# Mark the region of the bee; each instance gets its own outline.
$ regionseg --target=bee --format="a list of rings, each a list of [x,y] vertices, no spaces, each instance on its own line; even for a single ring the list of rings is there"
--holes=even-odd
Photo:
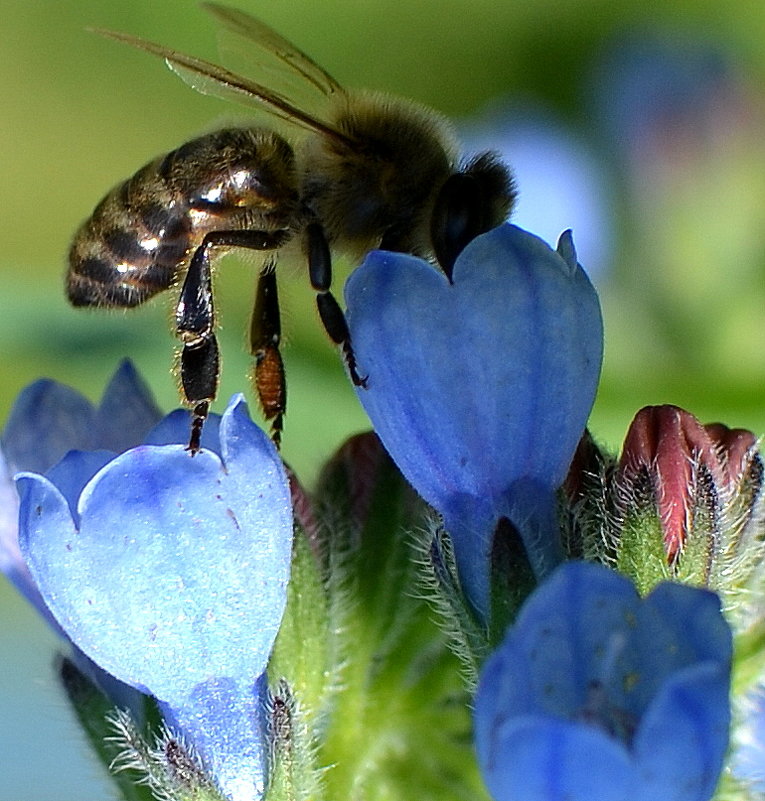
[[[205,61],[124,33],[98,32],[159,56],[185,81],[201,92],[246,102],[289,124],[291,139],[265,127],[228,128],[199,137],[152,161],[109,192],[77,232],[70,249],[66,285],[69,301],[76,306],[134,307],[167,288],[180,287],[173,320],[180,343],[180,387],[192,418],[188,449],[192,455],[200,449],[201,431],[219,384],[219,359],[212,280],[213,254],[236,247],[263,252],[266,258],[258,278],[249,336],[255,390],[278,447],[286,408],[286,383],[280,349],[281,328],[275,267],[285,244],[297,240],[306,261],[320,319],[331,340],[340,347],[351,381],[365,387],[367,378],[358,373],[345,315],[332,292],[332,253],[344,253],[355,260],[374,247],[429,257],[450,277],[455,258],[470,240],[506,220],[516,197],[511,173],[495,154],[486,152],[460,163],[451,127],[438,113],[413,102],[378,93],[345,91],[326,71],[267,25],[242,11],[211,2],[203,5],[224,29],[273,62],[308,104],[292,100],[289,94]]]

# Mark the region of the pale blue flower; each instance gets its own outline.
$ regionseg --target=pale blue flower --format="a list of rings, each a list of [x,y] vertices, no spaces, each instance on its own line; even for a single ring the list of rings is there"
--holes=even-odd
[[[232,400],[220,422],[220,455],[207,447],[192,458],[182,445],[143,445],[121,454],[72,452],[46,476],[27,472],[16,477],[21,496],[19,542],[35,583],[59,625],[78,648],[116,679],[157,698],[166,720],[193,744],[216,782],[232,801],[250,801],[263,795],[266,756],[261,723],[262,678],[285,606],[292,542],[292,515],[289,487],[282,463],[268,437],[250,420],[239,395]],[[188,437],[188,416],[184,416],[183,441]]]

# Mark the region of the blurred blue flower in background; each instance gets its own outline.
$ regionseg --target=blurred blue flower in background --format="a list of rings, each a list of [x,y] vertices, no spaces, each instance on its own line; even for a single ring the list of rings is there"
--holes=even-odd
[[[662,583],[642,601],[629,580],[601,566],[580,562],[566,563],[529,597],[505,640],[485,665],[477,693],[474,719],[478,757],[487,787],[496,801],[695,801],[708,801],[715,790],[727,748],[730,719],[729,696],[732,638],[714,593],[677,584]]]
[[[348,320],[360,374],[368,376],[368,385],[357,393],[387,451],[419,494],[441,514],[453,542],[460,579],[468,599],[483,618],[488,616],[490,557],[495,529],[501,518],[508,518],[520,532],[531,566],[538,577],[550,571],[562,557],[554,491],[561,485],[593,404],[601,366],[603,335],[598,296],[577,261],[570,234],[563,234],[557,253],[539,238],[507,223],[472,241],[456,260],[452,282],[430,263],[408,255],[379,251],[371,252],[345,285]]]
[[[550,113],[534,109],[533,104],[504,100],[497,101],[460,126],[460,136],[469,152],[488,150],[499,152],[506,163],[511,165],[518,189],[517,203],[513,210],[512,221],[520,227],[535,232],[546,241],[555,242],[563,230],[572,229],[576,238],[578,256],[596,285],[611,267],[615,239],[614,190],[605,165],[585,142]]]
[[[624,391],[646,363],[657,366],[663,375],[714,374],[732,398],[737,396],[736,386],[758,393],[765,377],[765,350],[761,346],[765,287],[763,268],[762,210],[765,205],[765,136],[765,97],[761,81],[750,73],[750,65],[733,49],[723,32],[646,26],[615,38],[594,63],[590,85],[592,120],[600,128],[602,152],[609,152],[623,188],[624,224],[628,240],[617,265],[620,272],[617,291],[610,301],[626,316],[621,327],[626,334],[638,327],[651,335],[611,342],[622,355],[614,364]]]
[[[687,31],[674,31],[666,29],[635,31],[615,39],[598,61],[592,80],[592,95],[595,101],[597,116],[609,143],[624,156],[637,155],[650,156],[652,149],[669,148],[668,154],[683,159],[683,149],[705,141],[714,147],[714,141],[724,129],[735,127],[738,114],[744,112],[742,77],[734,65],[732,56],[723,42],[706,37],[697,37]]]
[[[162,417],[149,390],[130,361],[121,362],[105,391],[97,408],[79,393],[69,387],[48,379],[41,379],[28,386],[18,395],[0,439],[0,569],[26,598],[50,621],[49,613],[22,559],[18,545],[18,496],[12,480],[13,474],[19,471],[46,473],[71,450],[119,452],[139,444]]]
[[[182,445],[144,445],[116,456],[111,451],[71,451],[44,476],[29,471],[16,476],[20,495],[19,542],[33,579],[55,620],[75,645],[111,676],[158,699],[165,722],[180,731],[200,755],[220,787],[233,801],[248,801],[260,797],[264,785],[265,757],[260,717],[263,674],[284,611],[291,555],[292,515],[288,482],[281,462],[270,440],[249,418],[241,396],[234,397],[220,421],[220,442],[191,458]],[[153,436],[164,439],[176,428],[185,443],[188,431],[188,413],[167,420]]]

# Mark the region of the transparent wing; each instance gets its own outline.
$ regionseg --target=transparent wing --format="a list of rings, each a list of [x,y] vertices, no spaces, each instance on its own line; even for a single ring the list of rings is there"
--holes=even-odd
[[[335,79],[307,55],[262,21],[240,10],[214,2],[206,2],[201,5],[221,26],[223,50],[231,53],[247,66],[244,74],[261,76],[261,70],[280,74],[287,79],[292,79],[295,85],[301,84],[304,89],[312,91],[326,99],[335,94],[343,94],[343,89]],[[226,58],[223,63],[229,63]]]
[[[265,110],[272,115],[346,144],[350,144],[346,137],[327,122],[297,106],[283,94],[208,61],[184,54],[161,45],[127,34],[101,29],[93,29],[96,33],[125,43],[163,58],[169,67],[185,82],[200,93],[230,100]]]

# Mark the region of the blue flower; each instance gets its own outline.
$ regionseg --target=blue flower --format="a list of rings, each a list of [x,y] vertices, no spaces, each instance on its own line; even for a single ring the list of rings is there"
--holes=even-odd
[[[455,263],[452,282],[431,264],[411,256],[375,250],[349,278],[345,290],[350,331],[360,374],[367,376],[367,388],[359,388],[358,395],[386,449],[420,495],[441,513],[452,539],[463,588],[478,613],[487,617],[489,589],[489,560],[497,521],[506,516],[521,533],[534,571],[541,578],[562,558],[555,512],[555,491],[561,485],[593,404],[602,358],[602,323],[597,294],[578,263],[569,231],[562,236],[556,252],[535,236],[507,223],[470,242]]]
[[[709,801],[715,789],[728,743],[731,635],[715,595],[707,591],[665,582],[642,601],[630,581],[598,565],[572,562],[563,566],[531,595],[502,645],[487,662],[480,681],[475,708],[475,736],[479,761],[488,789],[498,801]]]
[[[26,387],[16,399],[0,439],[0,569],[26,598],[50,621],[50,615],[25,565],[18,547],[18,496],[11,477],[18,471],[46,472],[71,450],[93,451],[98,450],[121,451],[139,444],[162,417],[150,393],[130,361],[121,362],[105,391],[97,408],[79,393],[69,387],[48,379],[41,379]]]
[[[16,477],[20,495],[19,536],[21,549],[45,603],[69,638],[100,667],[124,683],[157,698],[166,721],[190,740],[224,793],[234,801],[250,801],[261,796],[264,784],[265,756],[260,722],[264,672],[285,606],[291,553],[292,517],[289,487],[283,466],[269,438],[248,418],[244,401],[237,395],[220,420],[220,441],[191,458],[182,445],[143,445],[115,457],[111,452],[70,452],[47,476],[26,472]],[[175,426],[187,438],[188,416],[168,420],[157,437],[164,440]]]

